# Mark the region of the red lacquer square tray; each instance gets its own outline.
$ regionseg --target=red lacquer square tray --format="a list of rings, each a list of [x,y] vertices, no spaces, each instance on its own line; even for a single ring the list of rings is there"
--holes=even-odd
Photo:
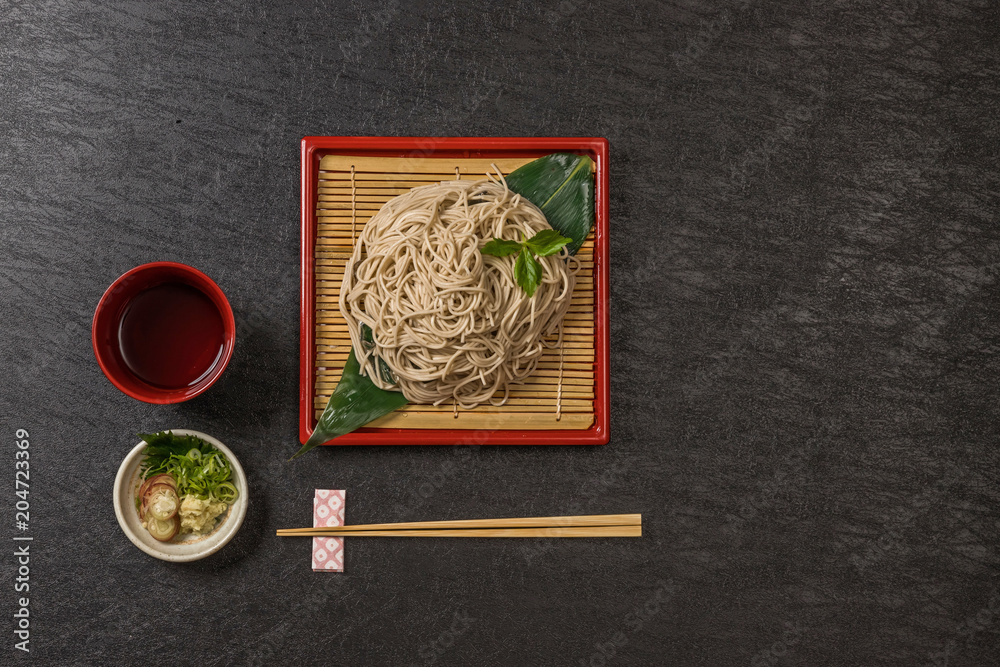
[[[544,354],[535,375],[512,393],[509,403],[499,408],[483,406],[454,415],[450,407],[409,405],[357,431],[331,441],[336,445],[607,444],[609,437],[609,331],[608,320],[609,264],[608,141],[601,138],[305,137],[302,141],[301,172],[302,262],[300,352],[300,440],[306,442],[338,379],[351,344],[336,304],[344,263],[362,226],[388,198],[425,183],[462,178],[481,178],[493,163],[505,174],[533,159],[558,151],[590,156],[595,166],[596,221],[594,230],[578,254],[581,264],[570,310],[566,317],[563,349]]]

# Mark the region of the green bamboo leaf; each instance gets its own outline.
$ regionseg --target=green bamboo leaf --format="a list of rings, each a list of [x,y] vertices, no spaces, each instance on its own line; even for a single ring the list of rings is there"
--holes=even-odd
[[[509,188],[525,197],[541,209],[552,228],[572,240],[567,246],[571,255],[575,254],[583,243],[593,226],[595,209],[593,164],[589,157],[565,153],[556,153],[534,160],[511,173],[506,179]]]
[[[292,458],[296,458],[318,445],[323,444],[339,436],[350,432],[407,404],[407,400],[401,392],[382,390],[375,386],[369,377],[361,375],[359,366],[352,348],[347,360],[340,380],[316,426],[314,432],[305,444]]]
[[[555,153],[537,159],[519,168],[506,177],[506,181],[509,188],[527,198],[540,209],[565,182],[584,158],[575,154],[565,153]]]
[[[396,384],[396,378],[390,367],[382,358],[377,355],[373,355],[374,360],[377,360],[377,364],[379,377],[382,381],[392,384]],[[362,323],[360,327],[362,339],[362,345],[367,352],[372,352],[375,348],[375,344],[372,329],[367,325]]]

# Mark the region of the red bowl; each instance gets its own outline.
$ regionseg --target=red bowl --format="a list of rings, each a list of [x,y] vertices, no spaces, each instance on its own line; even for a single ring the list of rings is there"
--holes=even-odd
[[[186,401],[206,391],[223,372],[232,354],[235,341],[235,320],[229,303],[221,289],[205,274],[187,265],[171,262],[155,262],[138,266],[119,277],[106,291],[96,307],[92,325],[92,344],[97,361],[106,377],[125,394],[147,403],[168,404]],[[118,336],[120,324],[126,308],[135,296],[146,289],[168,282],[177,282],[196,288],[209,298],[218,310],[223,322],[223,350],[211,370],[198,382],[187,387],[165,388],[150,384],[137,377],[126,365],[120,350]]]

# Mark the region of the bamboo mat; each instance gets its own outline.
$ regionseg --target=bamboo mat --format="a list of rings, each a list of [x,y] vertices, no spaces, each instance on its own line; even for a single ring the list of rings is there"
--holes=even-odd
[[[338,381],[351,346],[347,326],[338,309],[338,297],[346,262],[365,223],[387,200],[416,186],[456,179],[482,180],[493,162],[505,175],[532,160],[528,158],[490,160],[480,159],[360,157],[328,155],[321,159],[318,181],[317,232],[315,255],[316,307],[316,382],[314,390],[315,415],[318,419]],[[589,428],[594,423],[594,240],[593,232],[576,255],[582,262],[570,308],[565,320],[561,385],[561,418],[556,419],[556,402],[560,387],[560,350],[547,350],[542,356],[537,369],[524,385],[512,387],[509,401],[501,407],[480,406],[472,410],[459,410],[456,418],[453,406],[408,405],[368,425],[372,427],[390,428],[495,430],[514,429],[540,430]]]

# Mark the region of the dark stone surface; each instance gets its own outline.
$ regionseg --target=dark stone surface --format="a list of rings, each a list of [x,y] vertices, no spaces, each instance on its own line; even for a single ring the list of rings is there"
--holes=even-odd
[[[0,243],[4,526],[14,525],[14,431],[27,428],[31,441],[31,650],[44,664],[281,664],[295,655],[305,663],[384,665],[775,664],[995,664],[1000,656],[998,434],[998,85],[997,4],[985,0],[873,2],[505,2],[479,7],[472,3],[81,3],[60,1],[6,3],[0,46]],[[606,135],[612,144],[612,441],[604,448],[327,448],[298,463],[285,462],[296,446],[298,322],[298,140],[317,135]],[[227,293],[240,320],[236,355],[220,384],[188,405],[152,407],[124,397],[101,375],[90,349],[91,312],[106,285],[132,266],[160,258],[188,263],[207,271]],[[213,559],[190,565],[168,565],[139,553],[117,528],[110,500],[115,470],[141,430],[186,426],[212,433],[236,450],[252,478],[252,506],[238,540]],[[306,542],[275,539],[273,529],[305,524],[313,487],[347,488],[349,521],[600,512],[643,512],[642,540],[552,542],[356,540],[348,545],[346,575],[311,574]],[[13,662],[14,559],[0,556],[1,663]]]

